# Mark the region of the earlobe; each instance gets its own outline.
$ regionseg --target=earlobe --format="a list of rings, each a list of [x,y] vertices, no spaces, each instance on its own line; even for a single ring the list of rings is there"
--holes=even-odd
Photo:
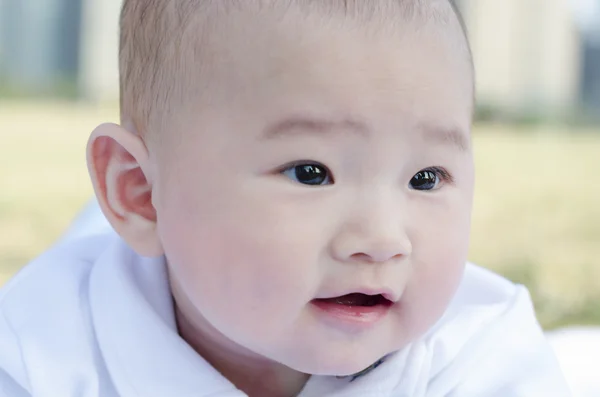
[[[102,124],[93,131],[87,144],[87,160],[88,168],[96,196],[104,214],[115,230],[138,254],[145,256],[158,256],[164,254],[162,249],[156,228],[156,211],[152,202],[152,170],[148,151],[141,137],[137,134],[115,124]]]

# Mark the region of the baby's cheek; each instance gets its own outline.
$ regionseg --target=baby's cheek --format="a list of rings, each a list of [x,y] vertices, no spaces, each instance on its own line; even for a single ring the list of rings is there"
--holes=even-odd
[[[441,317],[446,309],[454,294],[460,279],[460,269],[449,273],[436,276],[416,276],[408,286],[402,300],[402,316],[403,326],[409,339],[413,340],[418,338],[428,331]]]
[[[418,337],[425,332],[441,317],[455,293],[461,281],[466,259],[467,245],[463,242],[464,238],[456,234],[448,234],[436,244],[434,249],[417,251],[411,263],[413,268],[412,275],[404,293],[402,300],[403,316],[413,338]]]
[[[301,265],[304,260],[286,241],[285,235],[274,236],[264,232],[258,226],[248,230],[241,225],[237,227],[214,224],[210,231],[201,233],[207,236],[192,247],[187,247],[195,253],[187,256],[198,264],[194,277],[202,280],[199,284],[211,291],[210,295],[220,301],[221,310],[228,312],[242,312],[246,314],[261,315],[281,311],[281,307],[287,302],[293,301],[296,296],[302,296],[302,291],[297,289],[307,284],[304,278],[310,270]],[[263,320],[268,322],[272,316]]]
[[[245,298],[258,304],[267,310],[275,310],[286,304],[294,305],[297,300],[306,297],[311,275],[314,270],[314,259],[310,258],[310,251],[300,249],[289,242],[285,235],[276,237],[270,236],[260,240],[248,239],[241,244],[241,249],[233,255],[229,256],[228,260],[244,268],[243,286],[237,286],[246,294]]]

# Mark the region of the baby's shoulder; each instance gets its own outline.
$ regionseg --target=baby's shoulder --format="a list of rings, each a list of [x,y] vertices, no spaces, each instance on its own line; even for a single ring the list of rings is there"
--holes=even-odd
[[[73,222],[61,239],[45,252],[30,262],[0,289],[0,313],[12,315],[14,311],[19,312],[23,304],[31,311],[62,300],[70,301],[81,299],[81,286],[85,286],[88,277],[93,264],[106,248],[118,237],[106,220],[96,202],[92,201]]]
[[[54,377],[59,384],[61,378],[85,371],[86,367],[92,368],[96,359],[95,345],[93,327],[88,304],[89,277],[93,267],[94,259],[108,244],[109,235],[100,235],[81,239],[71,240],[65,244],[59,243],[27,265],[0,289],[0,369],[0,391],[7,389],[16,396],[26,396],[33,392],[31,384],[37,384],[37,377]]]
[[[492,395],[513,396],[530,395],[569,396],[557,362],[538,322],[530,295],[526,287],[512,282],[488,270],[468,264],[461,283],[445,314],[426,336],[423,341],[432,357],[430,372],[432,389],[443,388],[454,391],[458,395]]]
[[[451,306],[491,305],[502,304],[512,300],[517,295],[527,289],[523,285],[516,284],[502,276],[487,269],[476,265],[472,263],[467,263],[465,269],[462,279],[452,302]]]
[[[0,312],[12,318],[19,317],[24,314],[22,309],[27,309],[28,317],[32,316],[36,309],[42,309],[58,302],[76,300],[80,299],[94,261],[109,242],[112,236],[108,235],[98,235],[57,244],[28,264],[3,286],[0,290]],[[49,312],[57,312],[56,309]]]
[[[457,347],[468,342],[477,335],[492,328],[517,328],[524,325],[538,327],[537,321],[530,296],[526,287],[515,283],[491,271],[468,262],[458,288],[445,313],[435,326],[429,332],[427,337],[431,339],[451,339],[453,345]]]

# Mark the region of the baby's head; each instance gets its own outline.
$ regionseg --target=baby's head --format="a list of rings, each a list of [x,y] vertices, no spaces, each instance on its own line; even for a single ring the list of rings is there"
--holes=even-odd
[[[473,85],[470,52],[458,18],[448,0],[244,0],[126,0],[122,17],[121,49],[122,127],[102,124],[91,136],[87,157],[97,196],[109,221],[126,242],[142,256],[166,256],[181,335],[204,356],[217,362],[219,353],[276,361],[295,370],[313,374],[344,375],[354,373],[422,335],[441,317],[457,287],[466,261],[474,179],[470,138]],[[361,292],[335,301],[325,299]]]

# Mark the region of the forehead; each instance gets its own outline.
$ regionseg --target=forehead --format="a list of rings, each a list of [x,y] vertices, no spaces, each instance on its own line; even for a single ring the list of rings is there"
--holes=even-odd
[[[235,15],[222,26],[223,34],[211,39],[210,79],[205,84],[206,100],[213,106],[250,113],[258,119],[272,123],[306,114],[312,119],[337,120],[347,118],[396,124],[398,128],[413,126],[434,126],[434,128],[420,128],[421,131],[452,131],[444,136],[457,142],[455,131],[469,131],[473,102],[473,80],[467,46],[457,21],[455,26],[437,26],[432,23],[413,22],[393,27],[359,26],[340,21],[326,24],[316,18],[253,19],[242,15]]]

